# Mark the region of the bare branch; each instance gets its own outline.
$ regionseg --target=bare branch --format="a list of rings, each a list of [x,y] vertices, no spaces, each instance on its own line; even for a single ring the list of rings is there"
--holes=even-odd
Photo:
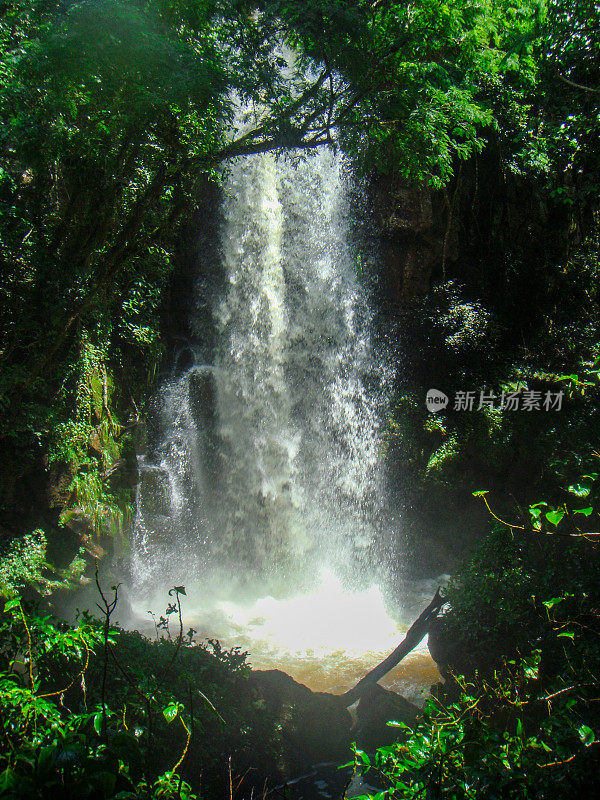
[[[431,602],[409,629],[404,639],[400,644],[391,654],[359,681],[357,685],[341,696],[344,706],[348,707],[358,700],[362,694],[370,688],[382,678],[416,647],[429,631],[430,625],[444,603],[439,587]]]
[[[600,89],[587,86],[574,81],[562,75],[556,69],[555,74],[560,80],[566,84],[578,89],[581,90],[593,93],[600,93]]]

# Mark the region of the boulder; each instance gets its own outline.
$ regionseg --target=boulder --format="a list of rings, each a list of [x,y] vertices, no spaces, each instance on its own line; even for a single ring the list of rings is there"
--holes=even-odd
[[[419,713],[419,708],[395,692],[386,689],[378,684],[374,684],[371,690],[363,694],[360,699],[356,711],[358,740],[362,748],[368,750],[374,750],[376,747],[393,743],[397,738],[397,730],[387,724],[391,721],[397,721],[412,725]]]
[[[128,454],[126,458],[121,458],[111,466],[106,475],[109,481],[109,485],[112,491],[128,491],[133,493],[140,479],[136,458],[134,454]]]
[[[280,670],[253,671],[250,679],[252,688],[258,700],[264,702],[269,713],[277,719],[281,727],[282,749],[286,763],[284,772],[289,776],[295,775],[315,764],[330,761],[341,762],[349,757],[350,751],[352,718],[337,696],[325,693],[313,692]]]

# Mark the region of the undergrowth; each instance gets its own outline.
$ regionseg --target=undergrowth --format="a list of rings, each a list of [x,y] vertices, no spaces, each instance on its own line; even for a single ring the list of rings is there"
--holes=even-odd
[[[108,596],[98,584],[100,619],[84,611],[72,625],[29,608],[16,595],[6,602],[0,620],[0,796],[10,798],[118,798],[197,799],[200,785],[210,792],[225,793],[230,780],[252,769],[257,759],[269,763],[274,726],[260,704],[255,702],[247,681],[249,670],[244,652],[222,649],[218,642],[196,643],[193,630],[183,631],[180,606],[185,587],[174,587],[156,641],[111,624],[118,599],[118,586]],[[173,618],[178,632],[170,634]]]

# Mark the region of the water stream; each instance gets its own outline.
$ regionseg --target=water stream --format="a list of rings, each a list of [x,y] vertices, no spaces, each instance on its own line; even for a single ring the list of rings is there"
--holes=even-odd
[[[370,304],[357,276],[359,256],[351,221],[358,211],[352,176],[343,159],[325,148],[306,156],[265,154],[234,161],[225,187],[219,250],[225,286],[213,296],[211,311],[216,345],[208,354],[202,329],[206,316],[198,315],[196,340],[189,342],[192,366],[167,378],[159,392],[156,441],[141,458],[132,571],[140,618],[148,608],[162,609],[168,586],[186,584],[185,620],[201,633],[249,650],[255,667],[280,667],[313,688],[343,691],[393,647],[417,608],[428,601],[430,586],[413,587],[401,603],[384,592],[398,563],[391,563],[387,547],[393,523],[386,510],[383,464],[383,429],[392,369],[385,354],[374,348]],[[425,686],[435,680],[434,666],[422,650],[393,677],[404,688]]]

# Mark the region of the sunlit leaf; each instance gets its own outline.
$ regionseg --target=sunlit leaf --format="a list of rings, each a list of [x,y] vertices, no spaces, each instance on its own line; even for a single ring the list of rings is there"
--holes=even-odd
[[[163,714],[165,718],[168,723],[172,722],[177,716],[179,712],[179,703],[171,703],[163,709]]]
[[[569,492],[579,497],[586,497],[590,494],[591,488],[591,482],[581,481],[576,483],[569,486],[568,489]]]
[[[554,607],[556,605],[564,600],[565,598],[564,596],[560,596],[558,597],[554,597],[546,601],[543,601],[543,605],[547,607],[546,608],[550,609]]]
[[[565,515],[565,511],[562,509],[555,509],[552,511],[546,512],[545,517],[552,525],[557,526]]]
[[[596,740],[595,734],[593,730],[588,726],[584,724],[579,727],[578,732],[580,738],[583,744],[587,747],[593,744]]]

